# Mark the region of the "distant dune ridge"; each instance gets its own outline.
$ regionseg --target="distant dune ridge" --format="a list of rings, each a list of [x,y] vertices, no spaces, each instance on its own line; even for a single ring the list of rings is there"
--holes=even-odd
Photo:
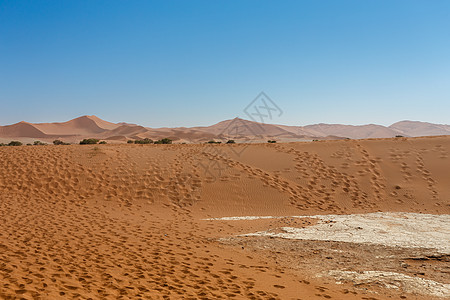
[[[373,124],[362,125],[325,124],[323,123],[304,126],[293,126],[270,124],[265,124],[238,118],[223,121],[210,126],[202,127],[152,128],[144,127],[139,125],[127,123],[111,123],[92,115],[79,117],[69,121],[60,123],[29,123],[23,121],[12,125],[0,126],[0,139],[15,139],[19,140],[36,139],[50,141],[56,138],[60,138],[70,142],[75,142],[86,137],[90,137],[113,141],[124,142],[129,139],[137,139],[148,138],[157,139],[166,137],[179,142],[194,143],[208,141],[212,139],[222,140],[233,139],[237,141],[252,141],[256,142],[271,139],[282,141],[293,141],[319,139],[338,139],[349,138],[354,139],[377,138],[388,138],[398,136],[412,137],[425,136],[450,135],[450,125],[437,124],[415,121],[400,121],[387,127]]]

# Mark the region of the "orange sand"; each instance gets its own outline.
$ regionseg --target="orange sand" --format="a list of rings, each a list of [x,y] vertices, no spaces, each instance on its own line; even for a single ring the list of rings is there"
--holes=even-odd
[[[311,299],[322,298],[345,299],[397,299],[401,296],[415,299],[413,295],[402,295],[386,290],[361,290],[347,283],[338,285],[329,279],[314,278],[266,256],[263,252],[224,244],[217,239],[245,232],[254,232],[270,226],[280,226],[284,221],[263,220],[251,223],[208,222],[201,219],[230,216],[265,215],[275,216],[361,213],[383,211],[394,211],[442,214],[450,214],[449,156],[450,137],[429,137],[368,140],[350,140],[301,143],[236,145],[130,145],[1,147],[0,155],[0,298],[11,299],[89,299],[227,299]],[[307,220],[295,226],[308,226],[311,222]]]

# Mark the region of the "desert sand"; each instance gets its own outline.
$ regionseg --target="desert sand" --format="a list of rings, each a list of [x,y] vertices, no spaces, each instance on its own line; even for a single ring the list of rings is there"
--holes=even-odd
[[[9,299],[359,299],[444,299],[449,297],[450,271],[449,265],[450,163],[450,136],[435,137],[324,141],[268,144],[257,144],[89,145],[0,147],[0,298]],[[46,124],[40,127],[49,134],[59,134],[55,126]],[[114,130],[121,128],[98,120],[94,124]]]

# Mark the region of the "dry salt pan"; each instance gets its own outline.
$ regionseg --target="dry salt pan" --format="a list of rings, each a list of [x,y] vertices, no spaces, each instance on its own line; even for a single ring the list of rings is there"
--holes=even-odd
[[[411,213],[399,213],[385,212],[378,213],[343,215],[292,216],[291,218],[315,218],[321,220],[315,225],[302,228],[282,227],[283,232],[265,231],[245,234],[241,236],[271,236],[289,239],[312,240],[331,241],[379,244],[387,246],[411,248],[431,248],[443,254],[450,254],[450,215],[438,215]],[[243,217],[231,217],[211,219],[209,220],[249,220],[279,218],[284,217],[259,216],[247,216]]]
[[[378,213],[343,215],[293,216],[289,218],[313,218],[318,219],[317,224],[302,228],[282,227],[282,232],[271,230],[245,234],[240,236],[268,236],[289,239],[331,241],[375,244],[393,247],[414,248],[423,248],[432,249],[443,254],[450,254],[450,215],[439,215],[408,213],[397,213],[388,212],[384,213]],[[318,276],[330,276],[335,278],[338,282],[349,281],[356,283],[378,283],[386,288],[400,289],[405,292],[442,297],[450,299],[450,284],[442,283],[417,277],[412,277],[401,273],[378,271],[368,271],[360,272],[333,270]],[[276,219],[284,217],[274,217],[266,216],[262,217],[252,216],[244,217],[231,217],[216,219],[232,221],[237,220]]]
[[[438,215],[407,213],[372,213],[370,214],[338,215],[320,215],[310,217],[320,219],[318,224],[304,228],[282,227],[283,233],[276,233],[268,231],[247,234],[246,236],[256,235],[267,236],[273,236],[290,239],[315,240],[379,244],[387,246],[411,248],[431,248],[435,249],[439,252],[446,254],[450,254],[450,215]]]
[[[319,277],[326,276],[334,277],[338,283],[344,281],[350,281],[356,284],[372,283],[376,282],[386,288],[397,289],[407,293],[416,293],[424,295],[430,295],[447,298],[450,297],[450,284],[446,284],[417,277],[413,277],[398,273],[393,272],[373,271],[356,272],[348,271],[333,270],[317,276]]]

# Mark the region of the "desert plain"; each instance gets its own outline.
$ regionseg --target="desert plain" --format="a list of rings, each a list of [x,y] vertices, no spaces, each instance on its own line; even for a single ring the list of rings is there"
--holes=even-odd
[[[450,297],[450,217],[450,136],[348,140],[331,140],[291,143],[134,145],[122,144],[0,147],[0,299],[445,299]]]

